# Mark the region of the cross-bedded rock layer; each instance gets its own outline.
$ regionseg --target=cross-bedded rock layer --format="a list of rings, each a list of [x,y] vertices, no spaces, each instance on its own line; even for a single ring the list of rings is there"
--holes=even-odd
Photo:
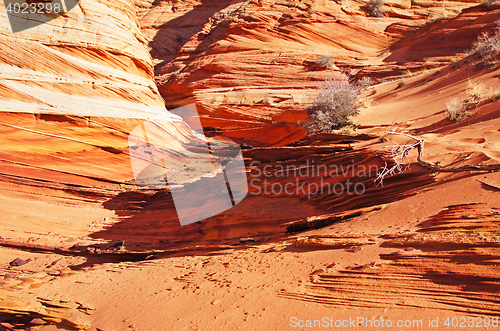
[[[255,290],[261,300],[288,300],[285,308],[276,307],[271,318],[288,313],[307,301],[335,308],[391,309],[406,308],[484,315],[497,314],[498,181],[494,172],[473,179],[471,173],[435,174],[414,164],[403,174],[385,178],[382,186],[373,185],[379,170],[393,162],[383,150],[386,130],[414,134],[426,140],[425,159],[447,165],[500,163],[498,106],[494,96],[473,104],[473,115],[461,123],[451,123],[442,116],[449,96],[464,96],[469,75],[493,88],[497,81],[493,69],[480,69],[464,55],[480,32],[492,31],[500,11],[499,6],[465,8],[474,4],[454,1],[387,1],[385,18],[368,18],[362,3],[325,1],[113,1],[82,0],[75,10],[45,25],[13,35],[6,24],[1,27],[0,116],[0,237],[2,263],[0,323],[29,326],[52,324],[77,329],[92,325],[103,329],[126,328],[153,329],[160,320],[165,326],[187,327],[175,310],[185,312],[185,301],[197,306],[209,296],[212,309],[222,301],[211,297],[220,288],[232,288],[225,295],[242,297]],[[249,196],[229,211],[181,228],[169,190],[141,189],[135,184],[128,147],[128,134],[148,117],[164,116],[163,128],[175,142],[167,150],[175,159],[178,146],[198,140],[186,123],[165,111],[164,100],[169,108],[194,102],[199,103],[205,132],[214,145],[228,137],[242,144],[249,184]],[[302,126],[321,80],[344,70],[355,79],[370,75],[377,81],[360,116],[358,133],[308,135]],[[363,194],[338,193],[348,182],[362,184]],[[138,300],[142,303],[153,322],[136,314]],[[332,64],[328,68],[315,63],[321,55],[331,56]],[[263,312],[235,321],[234,313],[226,322],[237,326]],[[147,282],[133,269],[149,268]],[[133,297],[146,284],[148,296]],[[218,320],[203,325],[216,330]],[[402,145],[407,138],[389,136]],[[233,312],[233,307],[222,302],[224,310]],[[277,285],[255,285],[261,280]],[[207,315],[215,310],[200,306]]]

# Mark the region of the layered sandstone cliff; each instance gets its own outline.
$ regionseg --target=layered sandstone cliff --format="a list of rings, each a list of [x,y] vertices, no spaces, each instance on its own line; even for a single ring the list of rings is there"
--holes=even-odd
[[[9,21],[4,11],[1,15],[1,55],[2,111],[8,111],[30,113],[51,113],[71,115],[143,118],[150,115],[166,114],[163,103],[152,80],[153,72],[150,56],[146,48],[146,42],[140,31],[132,1],[119,1],[110,6],[108,2],[92,1],[80,1],[78,5],[66,14],[44,24],[14,34],[10,32]]]
[[[399,75],[409,67],[422,69],[422,63],[413,63],[416,57],[401,60],[403,41],[396,43],[403,33],[410,39],[411,31],[428,23],[432,30],[431,35],[443,39],[449,32],[440,19],[457,15],[464,8],[474,4],[458,2],[388,2],[386,8],[388,14],[394,11],[406,12],[405,20],[377,18],[364,19],[368,14],[362,10],[364,3],[353,1],[336,2],[332,1],[222,1],[144,2],[138,3],[141,28],[148,41],[155,65],[156,79],[160,92],[168,104],[173,106],[194,100],[202,106],[202,121],[205,127],[224,131],[225,136],[259,146],[285,145],[301,138],[306,134],[301,126],[307,119],[306,110],[314,99],[315,90],[322,80],[340,70],[362,77],[367,75],[376,78]],[[491,13],[485,8],[476,10],[453,22],[467,28],[466,38],[448,37],[453,46],[430,42],[421,38],[419,42],[434,53],[443,47],[452,48],[450,56],[469,48],[474,38],[484,28],[480,25],[494,18],[479,20],[483,13]],[[331,65],[325,68],[315,62],[322,56],[330,57]],[[428,67],[435,65],[435,54]],[[470,24],[476,18],[479,25]],[[464,33],[460,30],[454,30],[458,34]],[[410,49],[415,53],[416,45]]]
[[[493,31],[500,14],[498,5],[476,7],[477,2],[443,1],[386,1],[386,18],[370,18],[360,1],[81,1],[73,11],[39,27],[12,34],[2,13],[0,65],[0,210],[0,326],[44,329],[49,324],[71,329],[139,330],[244,328],[289,328],[291,316],[318,318],[335,314],[347,319],[361,312],[363,316],[417,318],[455,314],[476,317],[493,316],[499,311],[498,302],[498,172],[435,173],[414,163],[416,150],[409,154],[406,171],[384,179],[383,186],[374,184],[379,170],[392,163],[390,145],[413,143],[410,137],[386,134],[391,130],[425,139],[424,159],[445,166],[500,163],[498,91],[495,67],[482,67],[465,53],[481,32]],[[159,131],[170,139],[161,147],[187,174],[192,166],[178,151],[201,140],[184,121],[166,111],[164,99],[169,109],[195,102],[199,104],[204,131],[216,148],[228,137],[242,144],[250,192],[242,202],[222,214],[181,227],[170,190],[137,186],[130,158],[129,134],[149,117],[163,118]],[[377,82],[364,96],[364,106],[351,132],[308,135],[302,125],[322,79],[342,70],[355,80],[368,75]],[[484,84],[480,99],[470,103],[471,116],[459,123],[452,123],[443,116],[450,97],[467,98],[470,81]],[[350,182],[358,184],[361,194],[336,189]],[[321,55],[332,57],[330,67],[315,63]],[[337,173],[325,175],[324,169],[337,169]]]

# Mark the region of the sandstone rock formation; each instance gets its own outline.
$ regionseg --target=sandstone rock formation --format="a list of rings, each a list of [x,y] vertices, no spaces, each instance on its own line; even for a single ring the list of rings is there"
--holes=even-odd
[[[93,1],[80,1],[78,6],[68,13],[42,25],[14,34],[10,33],[6,12],[1,13],[1,39],[2,53],[1,57],[2,73],[2,111],[20,112],[33,114],[44,113],[87,116],[141,118],[165,113],[164,105],[152,80],[153,72],[150,55],[145,47],[146,41],[140,32],[132,1],[121,1],[114,6],[106,6],[107,2]]]
[[[291,316],[318,318],[335,313],[345,319],[360,312],[372,316],[462,316],[490,317],[498,313],[498,172],[435,173],[412,162],[405,171],[384,179],[383,186],[374,184],[379,170],[394,163],[387,152],[391,144],[408,144],[406,136],[387,135],[388,131],[407,133],[425,140],[424,159],[447,166],[500,163],[497,73],[466,54],[479,33],[492,31],[500,15],[498,4],[487,7],[458,1],[386,1],[386,18],[369,18],[362,1],[174,1],[84,0],[72,11],[42,26],[12,34],[1,11],[0,56],[0,209],[0,326],[42,329],[51,323],[68,329],[185,329],[190,327],[255,329],[257,325],[288,329]],[[189,146],[200,139],[183,120],[165,110],[195,102],[199,105],[204,130],[214,148],[230,139],[242,144],[250,188],[246,199],[226,212],[181,228],[169,189],[140,188],[135,181],[130,159],[129,133],[149,118],[163,117],[160,128],[172,140],[161,147],[182,166],[179,146]],[[364,105],[354,128],[342,132],[308,135],[303,127],[319,83],[342,70],[355,80],[367,76],[377,82],[363,94]],[[483,84],[480,99],[467,103],[472,116],[457,124],[443,117],[449,97],[467,98],[470,83]],[[316,62],[321,55],[332,57],[329,67]],[[348,183],[358,184],[362,194],[346,190]],[[9,264],[17,259],[31,262],[21,265]]]

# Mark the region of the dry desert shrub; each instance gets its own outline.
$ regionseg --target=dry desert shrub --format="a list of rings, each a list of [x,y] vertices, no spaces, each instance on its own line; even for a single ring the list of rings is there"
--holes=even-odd
[[[481,5],[487,8],[488,8],[494,4],[495,2],[496,4],[496,0],[483,0],[481,3]]]
[[[330,68],[333,66],[334,62],[332,56],[326,55],[321,55],[315,62],[316,65],[325,67]]]
[[[360,89],[345,77],[328,78],[323,85],[318,88],[318,94],[315,100],[311,115],[311,120],[307,125],[309,132],[328,132],[352,124],[350,117],[357,115],[360,107],[359,98]]]
[[[473,45],[472,49],[473,53],[483,57],[495,55],[496,57],[500,52],[500,34],[496,33],[492,34],[492,35],[485,33],[478,37],[478,39]]]
[[[272,106],[274,103],[274,98],[273,98],[270,96],[266,96],[263,100],[263,104],[266,105]]]
[[[466,91],[468,96],[467,98],[467,102],[472,102],[481,100],[483,98],[485,90],[485,85],[480,81],[476,81],[468,80],[468,84],[467,89]]]
[[[343,127],[339,130],[339,134],[346,135],[351,135],[349,136],[355,135],[355,128],[354,128],[351,126],[345,126],[347,127]]]
[[[368,77],[364,77],[358,81],[358,85],[361,90],[364,90],[371,86],[375,84],[375,82],[372,78]]]
[[[473,57],[482,58],[486,64],[498,58],[500,54],[500,19],[496,23],[496,28],[493,34],[484,33],[479,36],[476,42],[473,43],[471,51],[471,54]]]
[[[366,97],[362,99],[360,105],[364,108],[368,108],[372,107],[373,103],[373,100],[367,97]]]
[[[455,123],[460,122],[464,120],[471,115],[471,113],[467,111],[466,104],[464,101],[460,100],[457,98],[450,98],[446,105],[446,118]]]
[[[385,14],[385,12],[383,8],[385,0],[370,0],[366,7],[367,10],[371,16],[376,17],[383,17]]]
[[[492,102],[495,101],[500,98],[500,87],[498,86],[494,86],[496,87],[491,87],[489,90],[489,97]]]

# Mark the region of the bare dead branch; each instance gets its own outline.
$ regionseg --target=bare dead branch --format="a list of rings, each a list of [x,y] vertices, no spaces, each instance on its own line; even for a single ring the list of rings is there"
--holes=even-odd
[[[475,171],[489,171],[500,170],[500,164],[480,165],[468,165],[457,167],[444,167],[437,164],[422,160],[424,144],[424,140],[420,139],[408,134],[395,132],[387,132],[390,134],[406,136],[415,140],[413,144],[400,145],[396,143],[393,145],[387,147],[391,149],[391,153],[390,157],[394,162],[394,166],[388,167],[387,162],[386,162],[384,167],[375,180],[376,186],[380,185],[383,186],[383,180],[387,175],[391,176],[397,173],[401,173],[407,170],[410,166],[410,163],[404,167],[402,163],[406,158],[411,150],[417,147],[418,153],[417,162],[418,164],[435,172],[452,172]]]

